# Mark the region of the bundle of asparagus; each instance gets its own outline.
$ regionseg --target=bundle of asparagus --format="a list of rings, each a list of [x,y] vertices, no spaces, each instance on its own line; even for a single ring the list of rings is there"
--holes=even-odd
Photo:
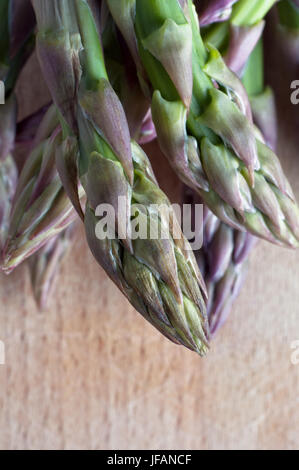
[[[36,48],[43,75],[54,102],[19,125],[15,136],[16,115],[12,118],[10,146],[4,143],[1,155],[11,155],[14,140],[27,140],[30,150],[18,181],[9,216],[2,217],[8,227],[3,233],[3,270],[9,273],[25,260],[29,260],[35,295],[43,308],[59,263],[69,244],[72,223],[78,217],[84,222],[87,240],[94,257],[136,309],[161,332],[171,340],[203,355],[207,353],[210,337],[223,322],[237,292],[248,255],[256,236],[282,246],[297,247],[299,240],[299,210],[277,157],[267,145],[275,147],[274,119],[265,119],[265,107],[274,116],[273,96],[264,86],[262,73],[256,73],[255,80],[248,79],[262,58],[260,38],[264,27],[264,17],[276,1],[221,0],[194,2],[188,0],[32,0],[37,23]],[[181,230],[173,208],[158,184],[147,156],[139,145],[156,138],[179,178],[195,193],[187,193],[193,202],[197,196],[204,202],[204,244],[196,259]],[[7,19],[10,5],[28,6],[30,1],[5,0]],[[1,49],[0,62],[9,49],[7,41]],[[18,43],[5,24],[6,37]],[[145,227],[145,236],[140,237],[140,226]],[[7,135],[0,125],[0,138]]]
[[[201,354],[206,354],[209,334],[204,301],[205,289],[196,262],[184,237],[174,238],[173,233],[176,223],[174,214],[167,198],[159,188],[146,155],[136,143],[130,141],[129,129],[123,108],[108,79],[99,34],[99,26],[92,10],[84,0],[69,0],[57,1],[33,0],[38,25],[37,48],[42,69],[55,103],[61,114],[61,124],[64,130],[56,157],[59,171],[66,190],[85,223],[87,239],[94,256],[129,300],[144,317],[171,339]],[[110,204],[118,215],[120,196],[123,200],[125,216],[116,219],[116,228],[115,238],[100,239],[96,235],[97,218],[96,209],[100,204]],[[131,240],[133,221],[137,215],[147,227],[154,222],[159,228],[157,238]],[[76,173],[86,192],[87,200],[84,216],[78,204]],[[68,86],[62,87],[60,81],[63,76],[68,76]],[[165,213],[155,212],[153,208],[163,204]],[[65,155],[65,146],[72,147],[72,155]],[[135,203],[143,205],[143,212],[136,212]],[[163,221],[166,216],[172,220],[172,228]]]

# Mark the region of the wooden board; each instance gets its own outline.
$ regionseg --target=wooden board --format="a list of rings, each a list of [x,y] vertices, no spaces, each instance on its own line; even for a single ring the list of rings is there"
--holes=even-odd
[[[0,338],[6,345],[6,364],[0,367],[0,449],[194,449],[296,449],[299,443],[299,366],[291,363],[291,344],[299,338],[299,253],[260,243],[253,254],[247,282],[228,322],[213,343],[209,356],[202,360],[192,353],[167,341],[135,312],[97,265],[88,250],[80,227],[72,250],[64,261],[56,287],[56,295],[51,300],[47,311],[39,314],[33,300],[27,266],[23,266],[9,277],[0,276]],[[299,177],[298,134],[293,124],[294,107],[289,104],[289,82],[282,83],[278,74],[282,117],[279,140],[280,153],[284,155],[283,164],[299,197]],[[22,116],[47,100],[47,92],[40,84],[38,67],[34,58],[25,71],[19,91]],[[148,146],[163,187],[168,188],[174,201],[179,197],[179,184],[168,168],[156,145]]]

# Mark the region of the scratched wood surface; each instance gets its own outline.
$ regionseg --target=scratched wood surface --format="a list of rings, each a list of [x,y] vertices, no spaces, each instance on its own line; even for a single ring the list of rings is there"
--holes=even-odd
[[[9,277],[0,276],[0,340],[6,344],[6,363],[0,367],[0,449],[296,449],[299,444],[299,366],[291,363],[291,344],[299,338],[299,253],[277,248],[261,242],[253,254],[247,282],[227,324],[215,340],[208,357],[202,360],[192,353],[167,341],[135,312],[97,265],[88,250],[80,227],[73,248],[63,263],[54,295],[46,312],[39,314],[33,299],[27,267],[23,266]],[[279,134],[279,148],[283,164],[299,197],[299,181],[298,129],[295,125],[296,108],[289,103],[289,78],[274,62],[275,76],[269,76],[277,85],[282,119]],[[36,60],[32,59],[26,70],[19,87],[20,115],[24,116],[49,98],[41,82]],[[162,186],[168,189],[174,201],[179,195],[179,184],[167,167],[155,144],[148,146]]]

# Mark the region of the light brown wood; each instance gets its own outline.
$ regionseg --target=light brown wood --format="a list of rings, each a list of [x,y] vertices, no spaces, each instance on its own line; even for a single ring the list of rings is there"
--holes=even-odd
[[[27,266],[23,266],[9,277],[0,276],[0,340],[4,341],[6,350],[6,364],[0,368],[0,449],[296,449],[299,443],[299,366],[291,364],[292,342],[299,339],[299,253],[260,243],[253,254],[247,282],[227,323],[213,343],[209,356],[203,360],[192,353],[167,341],[135,312],[97,265],[87,248],[82,228],[79,228],[73,248],[63,263],[56,287],[56,296],[52,298],[47,312],[39,313],[33,300]],[[280,128],[280,153],[284,155],[283,165],[299,197],[298,129],[290,130],[292,108],[288,102],[289,81],[278,88],[283,90],[280,109],[284,111]],[[32,86],[40,81],[36,64],[34,59],[26,70],[19,91],[22,116],[47,99],[45,88]],[[169,188],[174,201],[179,197],[179,185],[154,143],[149,148],[163,187]]]

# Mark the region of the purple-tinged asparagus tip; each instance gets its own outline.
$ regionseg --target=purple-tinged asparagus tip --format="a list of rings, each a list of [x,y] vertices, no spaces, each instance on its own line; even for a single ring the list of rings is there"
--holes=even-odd
[[[199,21],[201,26],[205,26],[217,22],[222,22],[228,20],[231,14],[233,5],[238,0],[202,0],[196,2],[196,6],[198,13]]]
[[[149,143],[154,140],[157,136],[156,131],[154,124],[152,120],[151,112],[149,111],[145,117],[143,121],[140,133],[139,139],[139,144],[141,145]]]
[[[241,75],[248,60],[251,54],[259,40],[263,32],[265,25],[265,21],[261,21],[255,25],[251,26],[239,26],[232,24],[230,26],[230,38],[229,47],[225,57],[225,61],[228,67],[235,73],[239,76]]]

